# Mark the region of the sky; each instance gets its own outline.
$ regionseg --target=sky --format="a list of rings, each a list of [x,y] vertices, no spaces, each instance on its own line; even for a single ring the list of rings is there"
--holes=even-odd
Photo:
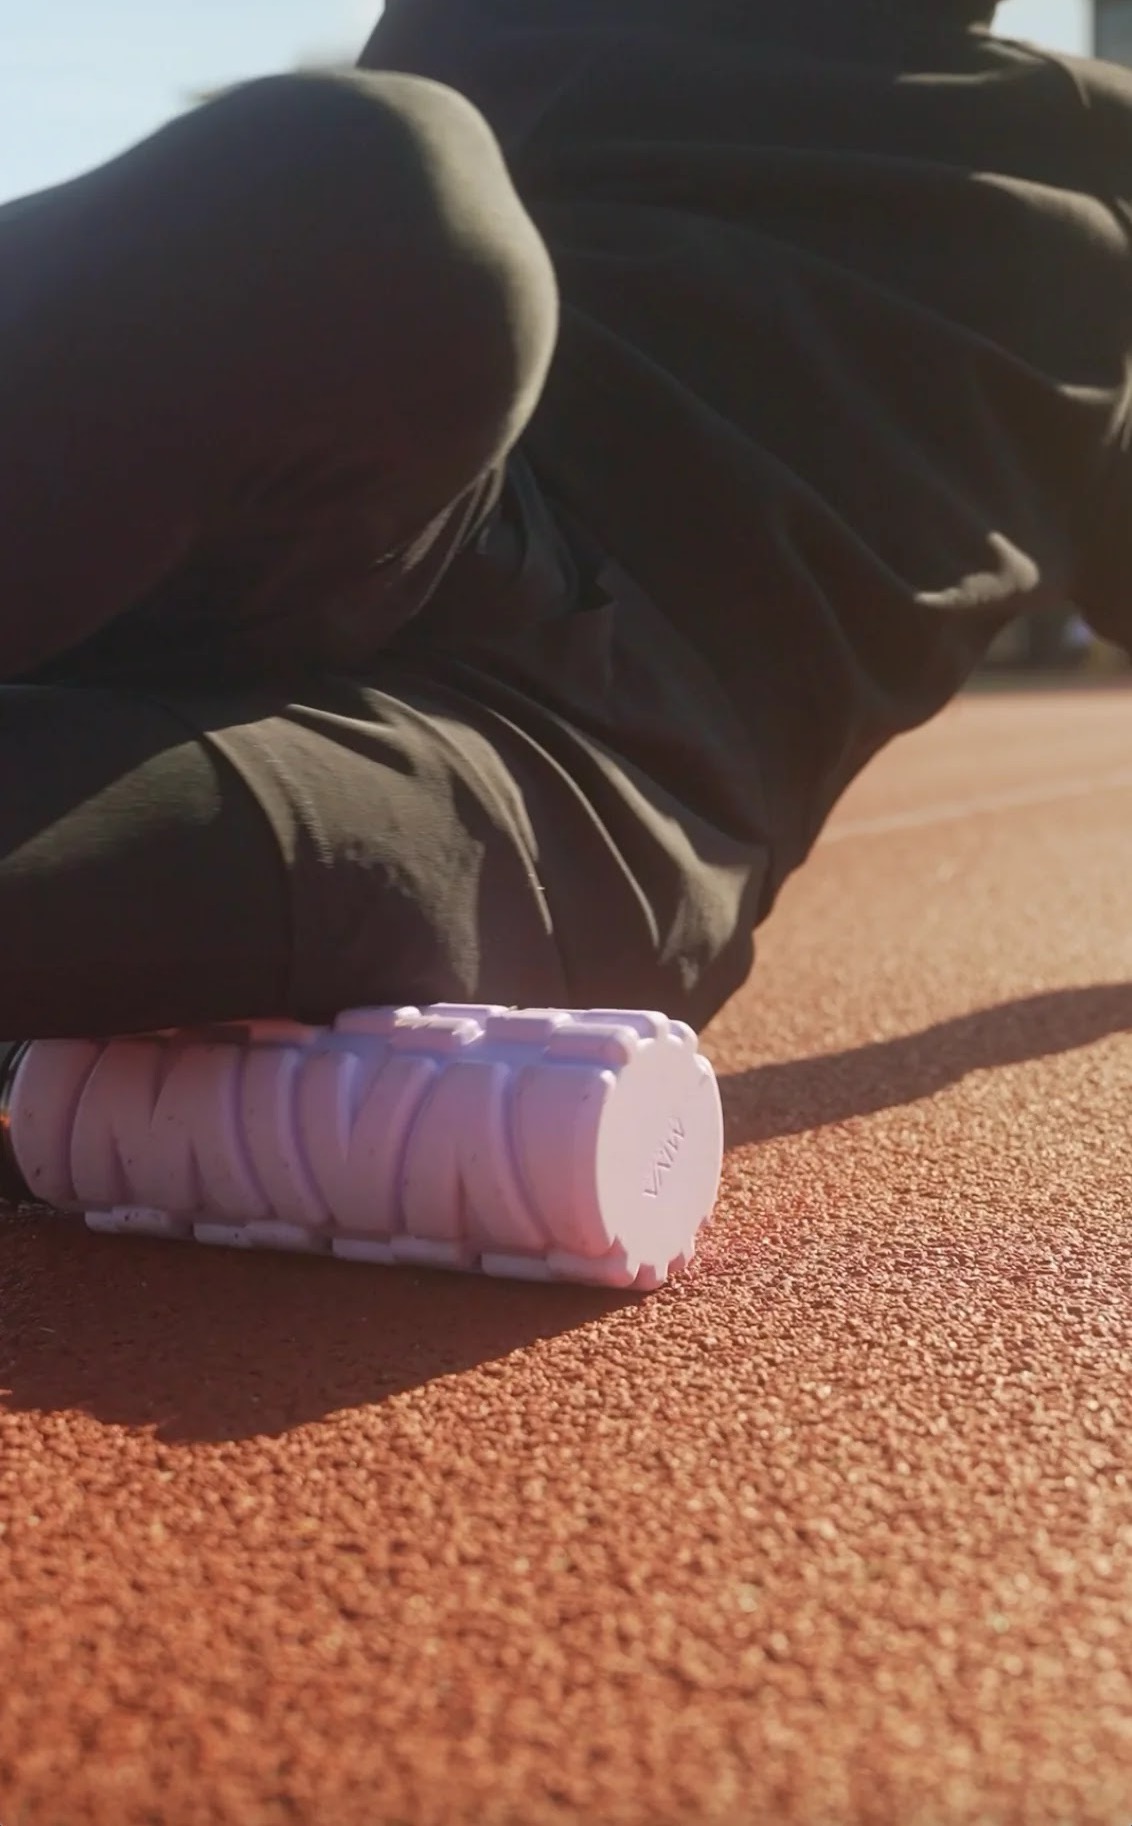
[[[0,0],[0,202],[54,184],[108,158],[167,119],[195,92],[238,79],[290,67],[298,61],[347,55],[359,50],[380,9],[380,0]],[[998,29],[1063,51],[1088,49],[1088,0],[1005,0],[998,17]]]

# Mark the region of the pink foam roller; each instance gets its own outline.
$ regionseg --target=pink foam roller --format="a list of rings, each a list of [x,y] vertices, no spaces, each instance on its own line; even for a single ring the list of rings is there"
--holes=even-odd
[[[723,1141],[719,1087],[691,1029],[657,1013],[620,1010],[524,1010],[446,1004],[348,1011],[326,1030],[268,1023],[105,1041],[29,1042],[8,1070],[0,1127],[11,1162],[34,1199],[83,1214],[91,1227],[221,1244],[331,1253],[347,1260],[418,1264],[532,1280],[569,1280],[619,1287],[654,1288],[689,1260],[718,1189]]]

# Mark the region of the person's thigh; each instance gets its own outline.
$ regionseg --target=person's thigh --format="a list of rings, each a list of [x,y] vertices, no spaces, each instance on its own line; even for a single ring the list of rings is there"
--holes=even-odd
[[[26,678],[83,646],[82,675],[135,679],[172,654],[203,676],[368,662],[421,603],[490,503],[498,469],[534,408],[556,338],[556,297],[549,257],[515,193],[493,135],[470,103],[439,85],[389,74],[274,77],[222,94],[92,173],[0,211],[0,679]]]
[[[536,1006],[649,1006],[702,1025],[745,976],[767,872],[766,822],[759,783],[714,687],[696,673],[655,616],[626,598],[615,612],[567,617],[534,641],[475,657],[387,656],[368,683],[322,675],[288,698],[270,689],[199,692],[168,686],[153,697],[88,689],[0,688],[0,770],[17,785],[0,802],[0,1032],[16,1037],[130,1031],[266,1016],[325,1022],[349,1006],[457,1001]]]
[[[287,699],[265,690],[240,694],[172,694],[163,700],[197,722],[206,740],[241,777],[274,835],[287,880],[293,958],[279,1013],[317,1024],[352,1006],[450,1001],[554,1006],[569,998],[553,915],[539,873],[539,837],[527,810],[524,777],[487,715],[461,694],[446,693],[422,674],[389,658],[369,684],[324,674]]]
[[[240,720],[223,699],[177,700],[243,777],[276,831],[290,886],[295,950],[286,1011],[317,1022],[352,1004],[463,1001],[541,1006],[654,1008],[701,1026],[746,976],[768,879],[768,825],[758,764],[717,685],[626,579],[616,578],[609,608],[565,616],[481,650],[386,655],[367,681],[324,678],[290,702],[245,698]]]
[[[21,1038],[125,1032],[261,1017],[327,1021],[348,1005],[444,1000],[561,1003],[565,982],[518,789],[502,756],[457,710],[411,688],[373,688],[326,680],[312,683],[299,702],[229,690],[207,697],[169,690],[159,702],[129,693],[84,688],[0,687],[0,769],[10,784],[0,804],[0,1033]]]

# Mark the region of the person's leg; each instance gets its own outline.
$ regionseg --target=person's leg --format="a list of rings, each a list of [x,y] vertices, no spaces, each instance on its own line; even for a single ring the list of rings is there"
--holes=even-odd
[[[556,333],[556,292],[547,254],[514,193],[494,138],[473,107],[449,90],[407,76],[275,77],[233,91],[175,120],[126,155],[76,181],[0,209],[0,680],[42,676],[46,661],[86,677],[131,678],[178,663],[204,677],[366,663],[418,607],[491,499],[495,472],[534,409]]]
[[[657,616],[628,598],[605,611],[566,617],[537,641],[469,659],[386,659],[370,684],[326,677],[292,700],[268,691],[166,692],[160,701],[98,689],[0,686],[0,1035],[15,1039],[137,1031],[266,1016],[324,1023],[349,1006],[437,1001],[654,1007],[701,1025],[745,976],[767,868],[766,824],[756,771],[742,794],[731,787],[742,743],[719,693]]]
[[[435,1001],[654,1008],[701,1026],[745,978],[752,960],[752,931],[765,908],[771,838],[758,757],[717,683],[660,614],[612,567],[603,575],[607,606],[560,617],[476,650],[387,655],[369,681],[315,680],[292,702],[246,697],[242,716],[202,697],[179,701],[243,777],[275,829],[286,866],[294,927],[294,965],[284,1012],[317,1023],[354,1004]]]

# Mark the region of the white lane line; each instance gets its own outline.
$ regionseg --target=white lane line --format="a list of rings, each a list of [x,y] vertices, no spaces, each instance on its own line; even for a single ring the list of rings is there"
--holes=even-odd
[[[819,844],[828,844],[931,826],[1024,807],[1033,807],[1089,797],[1106,792],[1132,788],[1132,769],[1123,769],[1088,778],[1081,778],[1031,787],[1022,787],[962,800],[946,801],[937,804],[868,818],[846,819],[836,822],[822,834]]]

